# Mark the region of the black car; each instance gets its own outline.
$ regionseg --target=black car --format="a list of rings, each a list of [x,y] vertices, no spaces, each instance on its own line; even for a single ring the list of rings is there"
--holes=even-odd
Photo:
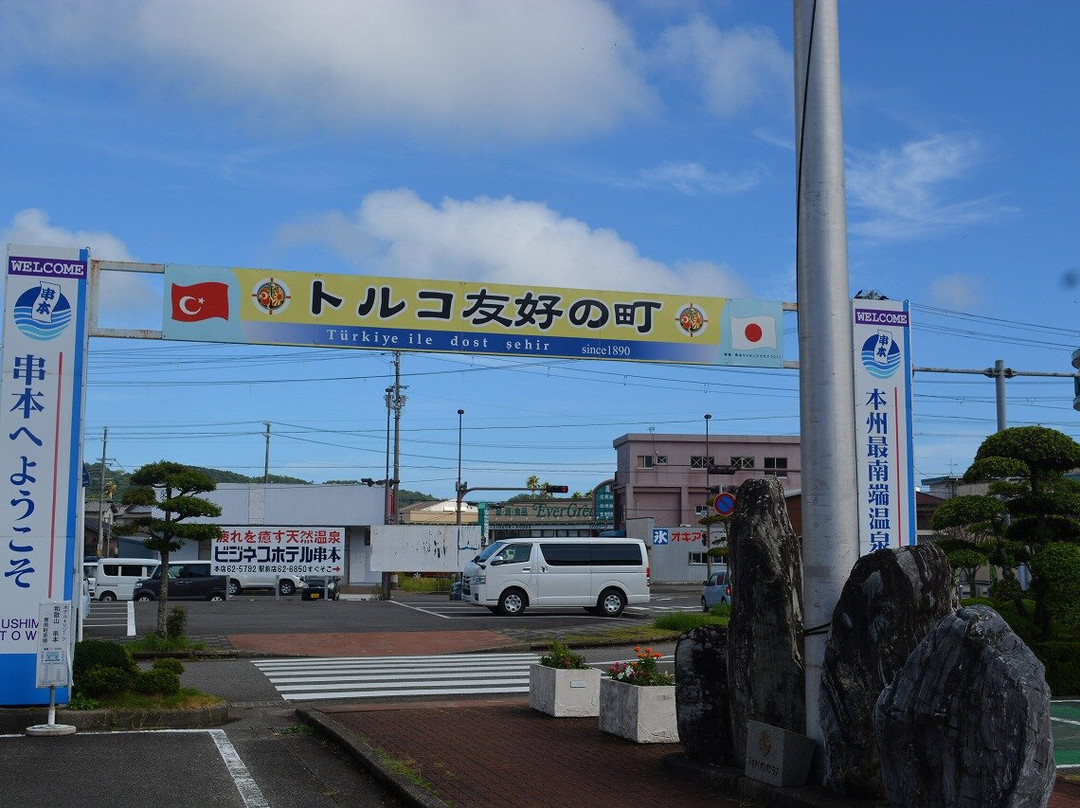
[[[340,578],[336,576],[316,575],[306,575],[302,579],[306,585],[301,591],[301,600],[316,600],[320,599],[335,600],[340,599]]]
[[[211,561],[184,561],[169,563],[168,568],[168,600],[198,600],[223,601],[227,599],[228,583],[228,576],[211,574]],[[161,582],[160,578],[162,567],[158,566],[151,574],[150,578],[140,580],[135,584],[133,598],[137,601],[152,601],[160,599]]]

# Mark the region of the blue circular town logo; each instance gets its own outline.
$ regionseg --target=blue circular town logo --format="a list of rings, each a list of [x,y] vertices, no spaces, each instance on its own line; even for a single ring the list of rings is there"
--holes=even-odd
[[[71,321],[72,311],[69,301],[61,292],[58,284],[40,282],[39,286],[28,289],[19,296],[13,309],[13,317],[15,324],[24,335],[36,340],[45,341],[53,339],[61,334]]]
[[[901,364],[901,352],[898,345],[889,332],[880,330],[876,335],[870,337],[863,344],[861,354],[861,362],[868,373],[878,379],[884,379],[893,375],[899,368]]]

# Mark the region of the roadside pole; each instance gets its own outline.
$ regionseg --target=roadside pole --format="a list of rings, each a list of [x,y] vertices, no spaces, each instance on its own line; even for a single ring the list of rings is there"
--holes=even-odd
[[[854,415],[853,348],[850,295],[847,264],[846,219],[837,0],[794,0],[797,211],[797,291],[799,341],[803,543],[804,677],[807,735],[821,745],[823,738],[818,712],[818,700],[827,629],[844,582],[858,557],[858,518]],[[823,756],[818,753],[811,779],[821,783],[824,773]]]

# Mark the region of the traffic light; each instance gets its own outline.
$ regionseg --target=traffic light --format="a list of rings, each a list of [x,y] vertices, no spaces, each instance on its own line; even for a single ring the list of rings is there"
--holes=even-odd
[[[557,485],[545,484],[544,488],[545,492],[550,493],[568,493],[568,485]]]

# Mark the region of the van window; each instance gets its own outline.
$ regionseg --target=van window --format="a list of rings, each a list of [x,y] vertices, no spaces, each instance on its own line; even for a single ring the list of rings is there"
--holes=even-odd
[[[590,545],[586,543],[541,543],[541,548],[545,561],[552,566],[586,566],[590,564]]]
[[[506,546],[501,553],[504,563],[523,563],[529,560],[531,552],[531,544],[511,544]]]
[[[483,549],[475,558],[474,561],[478,562],[482,562],[486,561],[505,547],[504,542],[498,541]]]
[[[591,544],[593,565],[602,566],[638,566],[642,564],[640,552],[640,545],[628,543],[605,542]]]
[[[111,563],[102,565],[103,574],[107,576],[142,577],[144,568],[143,564],[125,564]]]

